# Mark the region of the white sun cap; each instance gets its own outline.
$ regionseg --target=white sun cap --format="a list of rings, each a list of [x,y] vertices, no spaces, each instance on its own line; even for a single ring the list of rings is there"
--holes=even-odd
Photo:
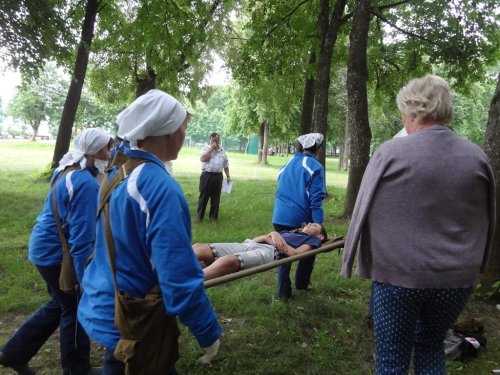
[[[301,144],[304,149],[307,149],[313,147],[314,145],[318,146],[322,144],[324,137],[321,133],[310,133],[299,136],[296,140]]]
[[[162,91],[154,89],[139,97],[117,116],[117,122],[119,126],[118,132],[118,136],[129,141],[135,141],[142,140],[150,136],[160,136],[174,133],[182,124],[186,118],[187,112],[183,106],[176,99]]]
[[[58,171],[62,170],[67,166],[79,163],[84,167],[84,155],[95,155],[109,143],[111,139],[110,135],[100,128],[90,128],[84,130],[75,137],[74,142],[75,149],[66,153],[62,158],[59,163]]]

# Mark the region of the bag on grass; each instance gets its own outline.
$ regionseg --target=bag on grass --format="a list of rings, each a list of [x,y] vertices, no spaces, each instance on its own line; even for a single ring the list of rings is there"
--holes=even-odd
[[[451,329],[449,329],[446,334],[444,342],[444,347],[445,351],[446,359],[451,360],[461,360],[465,358],[472,357],[477,357],[479,349],[483,346],[483,348],[486,344],[484,337],[478,339],[474,337],[464,335]]]

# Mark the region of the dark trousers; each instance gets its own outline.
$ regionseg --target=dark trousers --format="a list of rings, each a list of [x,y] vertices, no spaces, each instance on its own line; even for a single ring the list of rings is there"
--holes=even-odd
[[[311,276],[314,268],[315,259],[316,255],[299,260],[298,263],[295,275],[295,285],[296,289],[303,290],[307,289],[310,283]],[[279,298],[290,298],[292,293],[291,278],[290,280],[291,263],[287,263],[287,264],[277,267],[278,285],[277,293]],[[279,231],[296,229],[297,228],[288,227],[277,224],[273,224],[275,230]]]
[[[455,289],[412,289],[399,287],[384,283],[373,282],[372,289],[376,343],[376,375],[395,374],[408,374],[409,364],[413,353],[414,375],[434,374],[439,375],[445,375],[445,355],[443,343],[446,333],[464,308],[473,288]]]
[[[77,320],[77,313],[78,297],[64,293],[59,288],[60,265],[56,266],[37,266],[38,271],[46,283],[48,292],[52,299],[40,308],[26,321],[21,326],[5,345],[2,350],[5,355],[11,358],[18,364],[28,363],[57,328],[60,327],[60,351],[63,374],[87,374],[89,370],[89,356],[90,346],[88,337]]]
[[[125,364],[117,359],[113,356],[114,349],[106,348],[104,359],[104,366],[101,375],[125,375]],[[178,375],[174,367],[165,375]]]
[[[199,190],[200,194],[198,203],[197,214],[197,220],[201,221],[204,217],[207,204],[210,198],[210,205],[209,220],[218,220],[219,207],[223,178],[222,173],[218,173],[202,172],[200,177]]]

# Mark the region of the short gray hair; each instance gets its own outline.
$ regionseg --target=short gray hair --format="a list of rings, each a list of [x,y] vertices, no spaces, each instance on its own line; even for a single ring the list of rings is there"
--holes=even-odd
[[[434,75],[427,75],[423,77],[414,79],[401,89],[397,95],[396,100],[399,109],[403,114],[416,119],[416,123],[422,123],[430,121],[434,121],[438,124],[444,125],[450,123],[453,117],[452,95],[450,87],[445,80],[438,76]]]

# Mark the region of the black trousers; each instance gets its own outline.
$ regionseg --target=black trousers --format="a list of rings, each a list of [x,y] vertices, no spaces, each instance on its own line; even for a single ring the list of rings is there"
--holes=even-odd
[[[210,200],[210,205],[209,220],[218,220],[219,207],[223,178],[222,172],[219,173],[203,172],[200,177],[199,190],[200,193],[199,198],[197,212],[197,220],[200,221],[204,218],[206,208],[209,198]]]

